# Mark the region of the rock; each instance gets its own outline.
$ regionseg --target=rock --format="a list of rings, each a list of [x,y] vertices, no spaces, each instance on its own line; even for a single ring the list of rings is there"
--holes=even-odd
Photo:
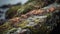
[[[17,29],[13,29],[16,31],[13,31],[13,34],[50,34],[52,30],[54,30],[55,27],[59,26],[60,20],[59,16],[60,18],[59,12],[60,14],[59,8],[58,10],[56,5],[58,5],[54,3],[48,6],[46,7],[48,8],[44,7],[45,8],[35,10],[35,9],[31,11],[24,14],[21,14],[21,17],[17,18],[19,17],[15,18],[14,18],[10,20],[11,22],[9,23],[13,22],[12,23],[11,27],[12,26],[14,25],[15,27],[12,27]],[[23,8],[22,10],[24,10]],[[11,30],[10,28],[9,30]],[[53,6],[53,7],[52,8],[52,6]],[[28,15],[29,15],[29,16],[28,17]],[[16,27],[16,26],[17,26],[18,27]],[[9,32],[9,31],[8,30],[8,32]]]

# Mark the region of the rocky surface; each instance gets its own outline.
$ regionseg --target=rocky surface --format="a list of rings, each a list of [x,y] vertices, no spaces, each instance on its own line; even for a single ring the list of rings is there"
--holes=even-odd
[[[60,21],[60,17],[59,12],[60,14],[60,7],[59,9],[60,5],[60,4],[54,3],[52,4],[51,4],[48,6],[41,8],[30,10],[30,8],[29,5],[27,9],[26,8],[28,6],[23,6],[25,7],[24,10],[22,6],[22,10],[21,9],[19,9],[17,10],[18,12],[17,16],[18,15],[17,17],[13,17],[12,19],[7,20],[5,24],[1,25],[0,28],[1,29],[0,32],[2,34],[52,34],[52,32],[56,32],[55,29],[58,31],[57,28],[57,26],[59,30],[60,25],[59,27]],[[25,8],[27,10],[29,9],[29,11],[27,12],[25,12]],[[20,12],[20,10],[22,11]],[[15,15],[16,15],[16,14],[15,13]]]
[[[14,19],[11,19],[12,20],[12,23],[15,23],[12,25],[15,29],[12,30],[9,30],[7,33],[7,34],[11,34],[10,32],[12,32],[12,34],[49,34],[54,29],[54,27],[56,27],[58,22],[59,23],[59,9],[56,8],[60,6],[57,5],[57,6],[53,6],[53,5],[56,5],[54,4],[51,6],[50,7],[48,6],[49,8],[43,8],[38,10],[34,10],[29,12],[23,15],[21,15],[21,17],[20,18],[17,17],[17,18]],[[27,15],[30,15],[30,16],[27,16]],[[15,30],[14,32],[13,30]],[[22,21],[20,22],[20,21]],[[16,27],[18,27],[16,28]],[[52,6],[53,6],[53,7]],[[31,13],[30,12],[31,12]]]

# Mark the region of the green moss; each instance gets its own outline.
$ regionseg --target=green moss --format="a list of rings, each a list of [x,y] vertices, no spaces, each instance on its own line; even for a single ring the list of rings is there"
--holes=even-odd
[[[24,20],[26,21],[23,21],[19,24],[16,25],[22,28],[25,28],[28,23],[28,21]]]
[[[27,5],[23,5],[23,7],[22,5],[20,9],[18,9],[18,14],[24,14],[36,8],[33,6]]]
[[[0,26],[0,33],[3,34],[7,32],[9,32],[7,31],[13,28],[10,24],[10,22],[6,22],[6,23]]]
[[[11,18],[17,15],[17,10],[22,6],[13,6],[11,7],[10,7],[8,11],[6,13],[6,18]]]

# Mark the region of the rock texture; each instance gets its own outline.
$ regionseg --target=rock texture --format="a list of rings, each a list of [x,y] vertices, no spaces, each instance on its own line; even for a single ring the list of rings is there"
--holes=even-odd
[[[9,34],[12,34],[10,32],[14,30],[17,30],[17,31],[13,32],[13,34],[50,34],[50,32],[53,33],[51,32],[53,30],[54,33],[54,29],[55,29],[55,27],[57,27],[59,23],[60,19],[59,17],[60,17],[59,13],[60,13],[60,10],[56,8],[59,7],[58,5],[57,6],[52,6],[56,4],[50,5],[50,7],[48,6],[50,8],[47,8],[45,7],[46,8],[38,9],[38,10],[34,10],[29,12],[23,15],[21,15],[21,17],[20,18],[17,17],[17,18],[13,18],[13,19],[11,19],[13,24],[14,23],[12,26],[14,26],[16,29],[14,29],[10,31],[8,31],[9,32]],[[28,16],[29,15],[29,16]],[[16,27],[17,27],[17,28]]]
[[[29,6],[27,9],[25,8],[27,7],[23,6],[26,7],[23,9],[22,10],[20,9],[18,9],[19,14],[18,12],[18,16],[17,17],[13,17],[12,19],[7,20],[5,24],[1,25],[0,28],[1,29],[0,32],[1,34],[55,34],[56,32],[57,30],[59,32],[58,28],[59,30],[60,27],[60,14],[59,16],[60,10],[60,4],[57,4],[56,2],[54,3],[53,3],[48,6],[41,8],[38,9],[34,9],[24,13],[24,10],[25,9],[27,10],[29,8],[30,9]],[[21,10],[22,12],[19,12]],[[54,32],[55,32],[55,33],[54,33]]]

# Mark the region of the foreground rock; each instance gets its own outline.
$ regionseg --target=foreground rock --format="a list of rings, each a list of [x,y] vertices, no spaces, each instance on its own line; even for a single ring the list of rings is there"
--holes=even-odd
[[[6,34],[50,34],[51,31],[54,29],[54,27],[56,27],[58,25],[58,23],[60,23],[60,18],[59,17],[60,17],[59,13],[60,13],[59,9],[58,8],[60,5],[55,5],[55,4],[52,4],[52,5],[46,7],[41,9],[33,10],[29,12],[20,16],[20,17],[17,17],[9,20],[7,21],[9,26],[6,25],[3,25],[3,27],[0,27],[1,30],[2,28],[5,29],[5,28],[3,28],[4,26],[7,26],[6,28],[8,28],[7,31],[6,30],[4,30],[4,34],[6,33]],[[8,27],[11,26],[11,27]],[[28,15],[30,15],[28,16]]]

